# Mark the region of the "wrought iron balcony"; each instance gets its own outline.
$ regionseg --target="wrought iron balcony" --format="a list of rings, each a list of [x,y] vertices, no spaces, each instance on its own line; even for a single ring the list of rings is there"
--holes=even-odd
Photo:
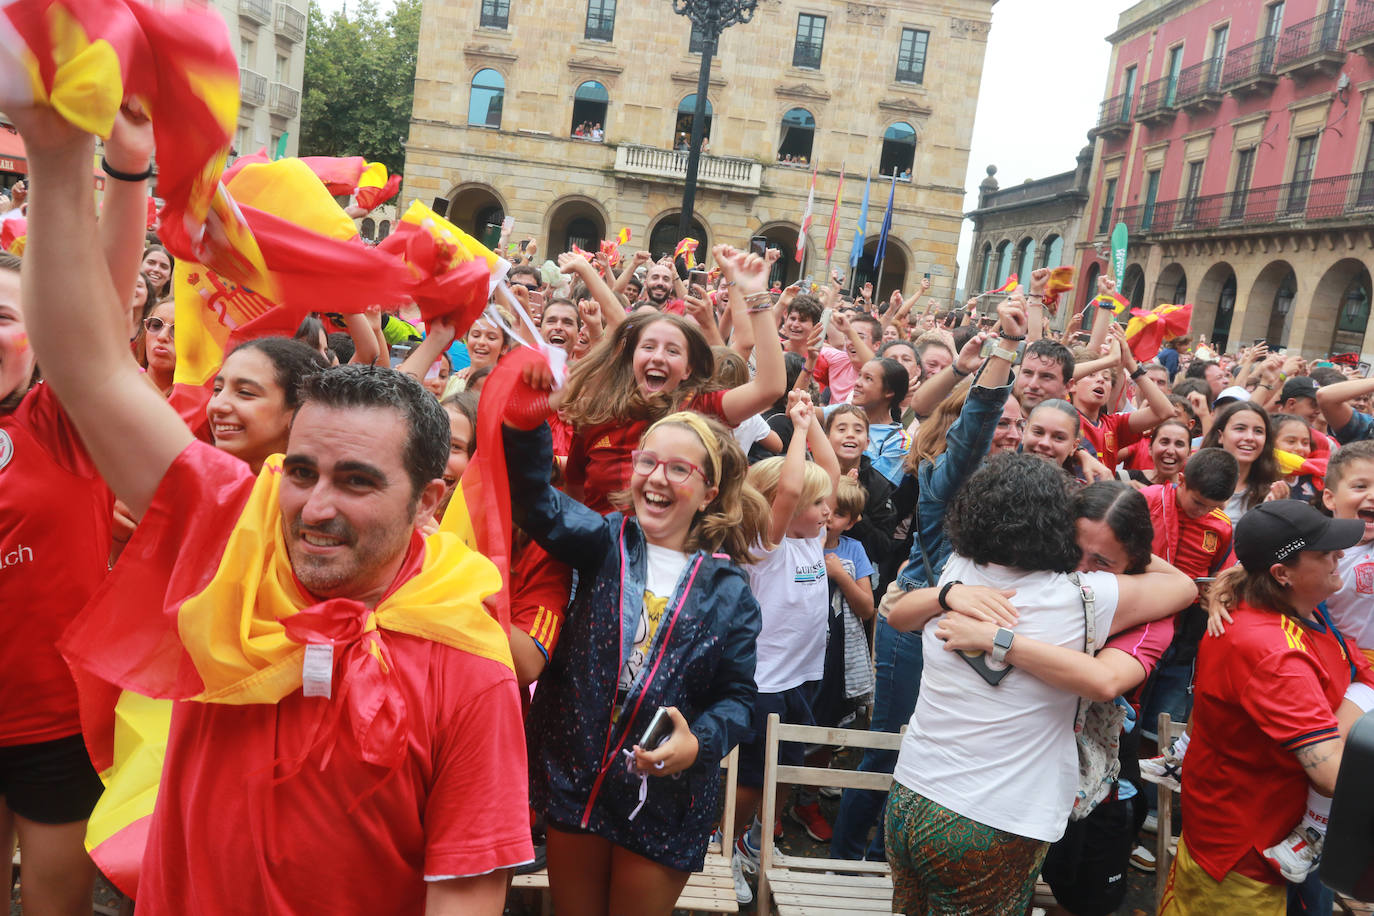
[[[1102,136],[1111,137],[1129,133],[1131,126],[1130,122],[1132,102],[1131,94],[1127,93],[1107,99],[1101,104],[1098,122],[1093,132],[1095,136]]]
[[[1302,79],[1317,75],[1333,75],[1344,62],[1345,54],[1342,44],[1342,30],[1344,22],[1344,8],[1334,8],[1323,14],[1285,28],[1278,41],[1276,64],[1278,73]]]
[[[306,13],[284,2],[277,2],[276,10],[275,33],[294,42],[301,42],[305,37],[307,24]]]
[[[268,79],[263,75],[241,67],[240,72],[240,96],[242,105],[259,106],[266,104],[268,89]]]
[[[1219,104],[1223,97],[1222,86],[1223,60],[1215,58],[1210,58],[1182,70],[1178,77],[1176,93],[1176,102],[1179,107],[1191,111],[1205,111]]]
[[[1255,188],[1239,189],[1220,194],[1160,201],[1150,206],[1138,205],[1117,209],[1116,220],[1125,223],[1133,235],[1151,235],[1274,227],[1316,221],[1347,220],[1367,225],[1374,214],[1374,171]]]
[[[621,144],[616,150],[614,170],[619,175],[679,185],[686,179],[688,152],[631,144]],[[755,160],[702,154],[700,158],[698,180],[702,185],[742,191],[758,194],[761,186],[762,166]]]
[[[1277,39],[1271,35],[1233,49],[1226,57],[1222,75],[1222,89],[1239,96],[1271,91],[1278,81],[1276,66]]]
[[[584,30],[584,38],[588,40],[612,42],[614,33],[614,16],[603,17],[589,13]]]
[[[821,43],[802,41],[795,42],[792,67],[808,69],[819,69],[821,65],[823,47]]]
[[[1360,2],[1357,6],[1347,11],[1347,31],[1345,45],[1346,51],[1362,53],[1368,57],[1374,56],[1374,2]]]
[[[271,87],[271,98],[269,109],[272,114],[288,118],[295,117],[299,110],[300,94],[299,90],[279,82],[272,82]]]
[[[1167,123],[1175,117],[1174,99],[1176,86],[1175,80],[1171,77],[1166,77],[1144,84],[1141,89],[1140,101],[1136,113],[1136,119],[1142,123],[1152,126]]]
[[[263,25],[271,26],[273,17],[272,5],[270,0],[238,0],[238,11],[241,16],[251,19]]]

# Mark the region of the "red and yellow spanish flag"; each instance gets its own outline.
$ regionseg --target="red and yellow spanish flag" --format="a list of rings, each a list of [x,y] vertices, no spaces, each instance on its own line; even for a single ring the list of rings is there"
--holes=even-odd
[[[0,222],[0,248],[17,256],[22,256],[27,236],[27,222],[25,217],[16,216]]]
[[[1329,456],[1321,457],[1310,455],[1305,458],[1296,454],[1274,447],[1272,451],[1280,470],[1281,475],[1285,477],[1295,475],[1312,477],[1314,485],[1320,489],[1324,484],[1324,477],[1328,467]]]
[[[1132,317],[1126,328],[1125,335],[1133,355],[1139,361],[1146,361],[1155,358],[1162,346],[1164,340],[1187,334],[1191,319],[1192,304],[1178,305],[1161,305],[1150,311],[1135,309],[1131,310]]]
[[[991,294],[1008,293],[1014,291],[1018,286],[1018,275],[1012,272],[1008,277],[1005,283],[1001,286],[988,292]]]
[[[674,254],[674,259],[680,258],[684,258],[685,267],[689,270],[695,269],[696,265],[694,254],[700,244],[696,239],[688,237],[681,240],[676,247]]]
[[[400,191],[401,175],[389,175],[385,164],[374,162],[368,164],[358,181],[353,196],[354,201],[357,206],[369,211],[391,199]]]
[[[618,231],[616,242],[617,246],[627,244],[631,239],[631,231],[629,227],[624,227]]]

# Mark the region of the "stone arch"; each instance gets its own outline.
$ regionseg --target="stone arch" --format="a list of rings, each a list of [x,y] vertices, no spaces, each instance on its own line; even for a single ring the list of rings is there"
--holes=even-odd
[[[769,247],[777,247],[782,254],[775,263],[770,278],[770,285],[776,283],[785,286],[799,279],[802,265],[797,262],[795,258],[798,230],[796,222],[775,221],[763,224],[754,235],[768,238]],[[814,245],[808,236],[806,245],[805,260],[808,265],[815,263],[816,253]]]
[[[1128,300],[1132,309],[1144,308],[1144,297],[1145,277],[1143,267],[1138,263],[1130,263],[1126,268],[1122,279],[1118,287],[1118,292]],[[1119,320],[1128,320],[1129,315],[1124,314],[1119,316]]]
[[[1031,273],[1034,269],[1037,246],[1035,239],[1030,236],[1026,236],[1017,245],[1014,267],[1014,271],[1018,274],[1019,281],[1022,286],[1029,286]]]
[[[490,238],[489,247],[494,247],[499,237],[499,227],[505,215],[510,212],[503,195],[491,185],[479,182],[467,182],[454,187],[447,196],[448,204],[446,218],[456,226],[484,243]],[[497,228],[496,235],[491,237],[490,227],[494,224]]]
[[[986,288],[993,289],[1002,286],[1013,269],[1014,258],[1015,254],[1012,241],[1005,237],[995,248],[994,259],[995,267],[993,277]]]
[[[1039,266],[1053,268],[1063,265],[1064,242],[1062,233],[1057,228],[1051,230],[1043,236],[1039,243],[1039,251],[1038,260]]]
[[[1156,280],[1151,307],[1162,304],[1183,304],[1187,302],[1188,288],[1188,282],[1186,272],[1183,266],[1177,262],[1172,262],[1162,270]]]
[[[673,256],[675,244],[678,240],[677,229],[681,208],[672,208],[660,212],[648,221],[649,230],[646,239],[646,247],[656,259],[665,255]],[[712,233],[709,223],[700,211],[694,211],[688,232],[694,232],[699,230],[699,234],[692,235],[699,243],[695,256],[698,263],[706,263],[709,257]],[[659,250],[665,242],[655,242],[656,237],[660,239],[666,238],[670,233],[672,240],[666,250]]]
[[[1346,258],[1331,264],[1317,284],[1305,312],[1300,308],[1293,324],[1301,329],[1296,338],[1305,355],[1321,356],[1330,353],[1363,352],[1366,331],[1369,322],[1371,295],[1371,281],[1369,269],[1365,263],[1355,258]]]
[[[979,258],[978,277],[977,283],[970,284],[980,292],[988,289],[992,273],[995,269],[995,264],[992,243],[986,240],[982,246]]]
[[[1232,335],[1231,324],[1234,316],[1237,290],[1235,269],[1225,261],[1213,264],[1204,274],[1198,285],[1194,299],[1194,313],[1190,331],[1196,341],[1204,338],[1210,341],[1214,350],[1224,352]]]
[[[874,301],[883,302],[895,289],[907,289],[907,275],[913,262],[912,254],[908,246],[893,235],[889,233],[882,271],[882,277],[878,278],[875,254],[878,240],[876,236],[866,240],[863,254],[855,271],[854,283],[858,288],[865,282],[874,282]]]
[[[1265,266],[1253,283],[1245,303],[1244,320],[1237,342],[1242,345],[1257,339],[1264,338],[1271,349],[1288,346],[1296,309],[1300,281],[1292,265],[1287,260],[1276,260]]]
[[[590,197],[575,194],[565,196],[552,203],[546,211],[544,225],[544,236],[548,241],[547,256],[554,259],[560,253],[570,250],[572,244],[594,253],[599,247],[600,241],[606,237],[610,220],[601,204]]]

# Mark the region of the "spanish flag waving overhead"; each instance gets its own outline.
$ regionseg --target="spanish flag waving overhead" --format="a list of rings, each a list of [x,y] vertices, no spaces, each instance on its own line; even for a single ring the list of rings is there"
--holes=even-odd
[[[1130,312],[1133,316],[1127,326],[1125,335],[1133,355],[1140,361],[1148,361],[1158,354],[1164,340],[1186,334],[1191,320],[1192,304],[1178,305],[1161,305],[1150,311],[1135,309]]]

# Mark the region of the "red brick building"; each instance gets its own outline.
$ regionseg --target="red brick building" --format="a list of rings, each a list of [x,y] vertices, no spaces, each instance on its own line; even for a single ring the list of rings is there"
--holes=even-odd
[[[1135,306],[1193,302],[1193,333],[1231,350],[1260,338],[1310,355],[1367,350],[1374,241],[1374,2],[1365,0],[1144,0],[1123,13],[1115,33],[1109,77],[1098,121],[1085,244],[1079,245],[1078,264],[1089,281],[1108,266],[1101,254],[1114,225],[1123,221],[1130,230],[1128,265],[1120,284]],[[1080,283],[1081,299],[1092,283]]]

